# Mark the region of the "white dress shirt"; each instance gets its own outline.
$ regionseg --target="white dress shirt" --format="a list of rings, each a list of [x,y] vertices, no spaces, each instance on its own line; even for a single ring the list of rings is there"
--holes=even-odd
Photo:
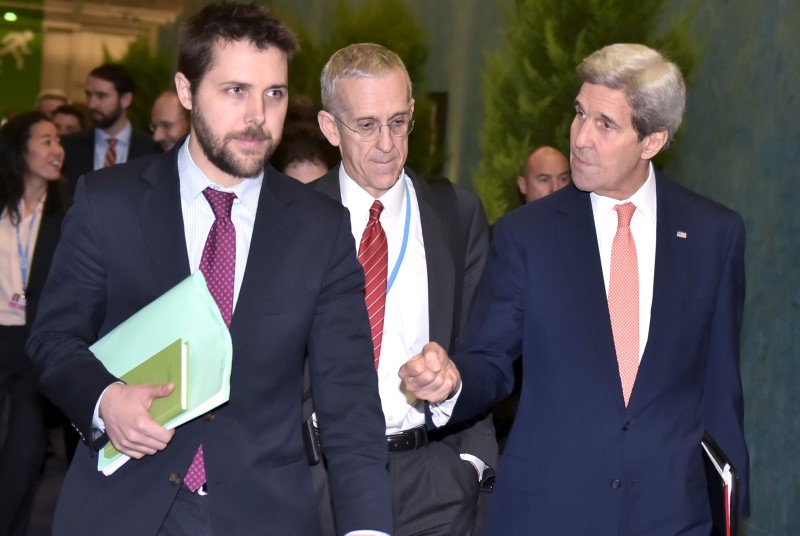
[[[30,277],[32,261],[42,217],[44,204],[44,197],[32,213],[27,212],[24,201],[20,201],[18,209],[21,217],[17,226],[11,223],[7,210],[3,209],[0,219],[0,326],[24,326],[26,322],[26,314],[24,309],[11,308],[10,301],[13,296],[22,292],[27,285],[27,281],[23,281],[21,260],[19,253],[21,248],[23,255],[27,252],[27,276]]]
[[[94,171],[105,167],[105,158],[108,147],[108,140],[111,136],[105,131],[99,128],[94,128]],[[117,140],[115,145],[116,157],[116,163],[125,163],[128,159],[132,129],[132,125],[129,121],[124,128],[113,137]]]
[[[594,193],[590,194],[604,280],[607,296],[609,286],[612,243],[617,230],[617,213],[614,206],[630,202],[636,206],[630,225],[636,249],[639,279],[639,359],[641,360],[648,338],[653,292],[653,285],[655,264],[657,208],[655,174],[651,163],[648,177],[644,184],[628,199],[622,201],[598,195]]]

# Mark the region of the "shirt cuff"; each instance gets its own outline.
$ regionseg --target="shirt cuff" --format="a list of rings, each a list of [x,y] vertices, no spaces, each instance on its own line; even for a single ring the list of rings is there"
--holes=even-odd
[[[439,403],[431,403],[429,406],[431,413],[431,419],[434,425],[438,428],[446,425],[452,416],[453,410],[462,391],[463,383],[454,395],[450,398]]]
[[[478,473],[478,479],[479,483],[483,478],[483,474],[487,466],[482,460],[473,455],[469,454],[461,453],[460,458],[465,461],[471,462],[475,467]]]
[[[356,531],[352,531],[345,534],[345,536],[391,536],[388,534],[383,532],[370,530],[360,530]]]
[[[100,432],[98,436],[105,432],[105,426],[104,421],[99,415],[99,408],[100,402],[105,394],[108,388],[112,385],[124,382],[114,382],[105,388],[98,399],[95,406],[93,415],[92,424],[92,432],[96,431]]]

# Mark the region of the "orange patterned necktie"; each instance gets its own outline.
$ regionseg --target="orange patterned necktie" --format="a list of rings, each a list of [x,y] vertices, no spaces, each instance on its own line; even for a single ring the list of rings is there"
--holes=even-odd
[[[608,298],[608,303],[611,322],[625,404],[627,407],[635,381],[639,364],[639,299],[638,266],[635,242],[629,226],[636,207],[631,203],[625,203],[614,208],[618,216],[618,228],[612,243],[610,280]]]

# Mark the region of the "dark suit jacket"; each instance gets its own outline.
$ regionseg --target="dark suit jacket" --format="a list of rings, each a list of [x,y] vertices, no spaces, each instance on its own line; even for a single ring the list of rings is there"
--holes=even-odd
[[[463,389],[452,419],[466,418],[508,395],[513,385],[512,362],[522,353],[524,373],[518,413],[498,470],[486,535],[552,535],[640,536],[709,535],[711,523],[700,442],[707,429],[731,458],[742,475],[742,512],[747,512],[749,460],[743,434],[743,406],[738,347],[744,297],[744,225],[739,215],[674,183],[657,172],[657,228],[654,286],[649,336],[628,407],[624,405],[589,194],[571,186],[510,213],[496,224],[488,267],[481,284],[465,342],[455,360],[463,378]]]
[[[475,297],[478,282],[483,271],[488,251],[488,234],[485,214],[478,198],[466,189],[454,185],[463,228],[460,233],[447,228],[449,219],[438,214],[434,196],[430,186],[406,167],[406,172],[411,179],[417,195],[427,263],[429,310],[429,338],[454,352],[453,332],[462,333]],[[490,466],[497,466],[497,445],[491,418],[483,418],[473,426],[465,427],[457,425],[452,428],[454,433],[443,440],[451,443],[457,452],[475,455]],[[339,166],[336,166],[323,177],[312,183],[315,188],[341,203],[341,194],[339,184]],[[448,241],[466,235],[463,289],[456,289],[456,264]],[[462,292],[461,311],[456,311],[456,292]]]
[[[312,382],[321,407],[337,514],[347,530],[370,528],[390,532],[392,524],[383,419],[372,361],[372,345],[363,297],[363,274],[355,255],[349,220],[343,207],[269,167],[264,177],[245,275],[230,328],[234,351],[230,401],[210,415],[179,427],[165,451],[126,464],[109,478],[97,472],[94,450],[79,448],[66,478],[55,517],[55,535],[93,534],[154,535],[168,511],[198,445],[203,443],[208,481],[211,524],[215,534],[318,534],[319,520],[301,435],[302,368],[308,347]],[[177,174],[177,147],[167,154],[148,157],[86,175],[79,183],[74,204],[67,219],[27,350],[39,370],[42,389],[75,423],[84,438],[90,437],[92,411],[106,386],[115,380],[86,347],[190,274]]]
[[[95,132],[94,127],[72,134],[66,135],[60,140],[65,152],[65,157],[63,167],[63,173],[70,185],[70,191],[74,191],[75,187],[80,176],[93,170],[95,146],[94,140]],[[131,133],[130,147],[128,153],[128,161],[144,156],[161,152],[160,146],[154,142],[151,136],[137,130],[133,129]]]

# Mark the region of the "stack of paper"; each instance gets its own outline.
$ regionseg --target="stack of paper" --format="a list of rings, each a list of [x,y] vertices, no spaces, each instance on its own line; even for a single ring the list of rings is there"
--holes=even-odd
[[[176,390],[182,399],[180,412],[176,412],[174,402],[169,402],[170,396],[162,399],[172,416],[162,424],[168,429],[172,429],[193,419],[228,401],[230,393],[230,379],[232,364],[232,346],[229,331],[207,286],[201,272],[199,270],[132,316],[89,348],[104,365],[110,373],[129,383],[176,383]],[[162,375],[152,379],[140,375],[133,380],[125,376],[163,352],[169,355],[169,348],[180,349],[180,358],[186,363],[180,370],[181,378],[180,390],[174,374],[167,382]],[[107,475],[111,474],[130,458],[112,448],[107,451],[103,448],[98,455],[98,469]],[[164,372],[163,367],[156,366],[159,375]]]

